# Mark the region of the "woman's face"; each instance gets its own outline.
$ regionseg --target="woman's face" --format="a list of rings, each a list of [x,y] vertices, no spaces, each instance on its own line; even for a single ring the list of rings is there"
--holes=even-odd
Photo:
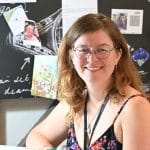
[[[87,85],[93,83],[99,83],[103,84],[110,81],[111,79],[112,74],[115,68],[115,66],[118,62],[121,55],[121,52],[116,53],[113,43],[111,39],[107,33],[103,30],[99,30],[94,32],[93,32],[82,35],[75,41],[74,46],[74,50],[71,51],[71,55],[72,61],[76,70],[79,75],[84,81]]]
[[[34,35],[34,26],[30,25],[29,25],[26,27],[25,36],[30,38],[31,37]]]

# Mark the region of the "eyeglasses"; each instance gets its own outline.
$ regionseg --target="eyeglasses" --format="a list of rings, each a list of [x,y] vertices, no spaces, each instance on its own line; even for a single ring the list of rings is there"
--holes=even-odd
[[[95,54],[97,58],[101,59],[105,59],[109,57],[110,53],[110,51],[111,51],[115,48],[112,48],[108,45],[102,45],[100,46],[96,47],[98,48],[93,48],[85,46],[78,46],[74,48],[73,49],[73,50],[78,58],[87,58],[89,55],[90,54],[94,53]]]

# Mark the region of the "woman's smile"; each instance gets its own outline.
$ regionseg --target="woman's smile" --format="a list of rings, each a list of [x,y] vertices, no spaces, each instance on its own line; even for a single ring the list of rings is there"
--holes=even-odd
[[[93,72],[98,71],[104,68],[103,66],[88,66],[88,65],[84,67],[86,70]]]

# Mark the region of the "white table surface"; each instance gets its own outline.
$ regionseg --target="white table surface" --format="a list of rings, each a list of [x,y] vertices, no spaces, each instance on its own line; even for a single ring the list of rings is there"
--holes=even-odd
[[[0,145],[0,150],[25,150],[27,148],[23,147],[11,146],[7,145]]]

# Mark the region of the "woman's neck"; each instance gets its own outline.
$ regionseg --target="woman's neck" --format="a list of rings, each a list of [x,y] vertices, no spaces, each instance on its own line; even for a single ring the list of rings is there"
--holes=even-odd
[[[108,81],[104,83],[104,82],[91,83],[87,85],[88,94],[89,96],[89,100],[93,102],[98,103],[101,101],[103,101],[109,90],[110,85],[111,83],[111,79],[108,80]]]
[[[105,97],[108,92],[109,91],[105,88],[94,88],[92,87],[87,89],[88,91],[89,100],[94,102],[97,103],[98,102],[99,104],[99,102],[104,100]]]

